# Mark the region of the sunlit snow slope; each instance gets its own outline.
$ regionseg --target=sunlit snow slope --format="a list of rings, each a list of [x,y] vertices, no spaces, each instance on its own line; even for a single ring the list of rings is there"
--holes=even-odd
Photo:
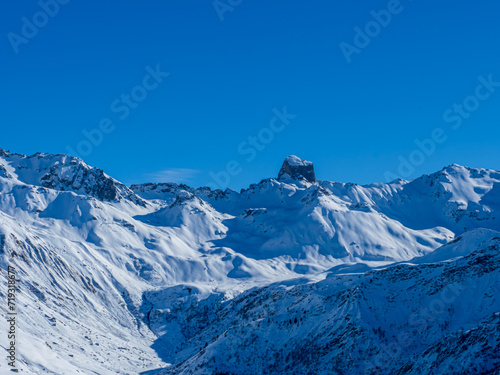
[[[128,187],[74,157],[39,153],[29,157],[0,150],[0,263],[2,275],[1,308],[5,310],[6,265],[16,266],[19,280],[18,310],[18,368],[26,373],[79,374],[137,374],[142,372],[195,373],[315,373],[437,373],[460,355],[460,363],[491,371],[498,362],[498,331],[487,329],[498,321],[498,253],[500,190],[500,172],[452,165],[439,172],[414,180],[364,186],[315,180],[314,171],[299,169],[313,166],[295,157],[279,179],[266,179],[242,191],[199,189],[169,183],[136,185]],[[412,332],[407,320],[449,284],[465,290],[455,300],[445,305],[451,312],[430,321],[429,341],[404,345],[399,356],[379,365],[381,348],[392,343],[399,332]],[[451,339],[465,333],[476,344],[466,346]],[[470,359],[484,348],[483,362]],[[7,347],[7,335],[0,335],[0,346]],[[4,318],[0,324],[2,333],[8,327]],[[0,371],[7,370],[6,361],[0,361]],[[463,312],[473,303],[474,313]]]

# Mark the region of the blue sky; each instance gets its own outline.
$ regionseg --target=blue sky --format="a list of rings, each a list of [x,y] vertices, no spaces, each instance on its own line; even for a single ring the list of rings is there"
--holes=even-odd
[[[453,163],[500,170],[500,83],[500,54],[498,48],[500,3],[490,0],[480,2],[415,0],[367,1],[317,1],[277,0],[272,2],[241,0],[202,1],[182,0],[141,2],[135,1],[59,0],[40,1],[4,2],[0,18],[1,130],[0,147],[17,153],[72,153],[126,183],[164,180],[239,189],[264,178],[276,176],[284,158],[291,153],[315,163],[317,178],[346,182],[369,183],[397,177],[410,178],[434,171]]]

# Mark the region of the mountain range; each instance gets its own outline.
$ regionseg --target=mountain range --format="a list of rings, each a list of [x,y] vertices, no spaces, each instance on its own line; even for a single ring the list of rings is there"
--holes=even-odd
[[[276,178],[265,179],[238,192],[230,189],[223,191],[171,183],[149,183],[127,186],[74,156],[39,153],[28,156],[0,150],[0,253],[2,313],[7,314],[7,268],[12,265],[17,271],[18,370],[30,374],[420,374],[500,374],[500,175],[498,171],[451,165],[438,172],[412,180],[364,185],[317,180],[313,164],[292,155],[286,158]],[[8,349],[7,335],[0,335],[0,347]],[[0,323],[1,332],[8,331],[5,318]],[[4,360],[0,370],[9,370]]]

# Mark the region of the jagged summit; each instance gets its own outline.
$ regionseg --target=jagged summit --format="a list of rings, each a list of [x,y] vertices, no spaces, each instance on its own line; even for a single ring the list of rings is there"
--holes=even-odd
[[[294,155],[289,155],[285,160],[281,168],[278,176],[278,180],[282,180],[287,178],[291,178],[297,180],[301,179],[305,179],[310,182],[316,182],[314,167],[313,163],[309,161],[303,160]]]
[[[0,149],[0,176],[29,185],[42,187],[62,191],[71,191],[91,196],[102,201],[119,201],[123,198],[141,205],[145,205],[144,201],[138,197],[126,186],[106,174],[101,169],[90,166],[81,159],[69,155],[44,153],[38,152],[32,155],[28,155],[13,153]]]
[[[457,352],[460,360],[456,373],[489,373],[500,365],[500,314],[500,298],[500,172],[456,166],[410,181],[364,185],[314,180],[314,165],[293,155],[286,159],[278,180],[269,178],[238,192],[196,188],[174,183],[151,183],[126,187],[100,170],[70,156],[45,154],[22,155],[0,150],[0,269],[4,271],[12,264],[21,279],[22,293],[18,293],[19,334],[27,338],[17,353],[23,374],[55,373],[136,374],[292,373],[399,374],[429,373],[446,374],[440,361],[454,361]],[[397,339],[408,332],[414,340],[403,346]],[[398,348],[397,354],[389,359],[384,348]],[[7,331],[7,320],[0,320],[0,331]],[[3,290],[7,290],[7,277],[0,277]],[[43,348],[44,356],[33,356],[33,351]],[[270,342],[269,332],[279,339]],[[6,293],[0,293],[6,307]],[[479,359],[489,366],[479,367]]]

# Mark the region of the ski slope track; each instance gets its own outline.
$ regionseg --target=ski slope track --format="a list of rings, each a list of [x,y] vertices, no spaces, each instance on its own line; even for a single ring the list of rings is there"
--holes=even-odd
[[[29,157],[0,150],[0,308],[4,317],[7,311],[7,266],[16,267],[18,281],[17,304],[17,369],[25,374],[233,374],[500,374],[500,172],[453,165],[414,180],[360,185],[317,180],[312,163],[288,156],[277,178],[268,178],[239,192],[165,183],[126,186],[76,157],[38,153]],[[7,321],[0,320],[1,373],[11,373],[7,363]]]

